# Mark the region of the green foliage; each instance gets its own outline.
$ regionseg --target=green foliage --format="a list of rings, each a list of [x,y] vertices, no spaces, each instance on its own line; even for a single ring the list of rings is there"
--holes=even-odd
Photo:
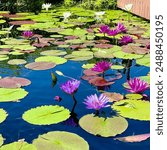
[[[76,3],[76,1],[72,0],[64,0],[64,5],[67,7],[74,6]]]
[[[25,0],[26,4],[27,8],[28,6],[29,11],[34,12],[36,14],[38,14],[40,11],[41,13],[42,5],[44,2],[44,0],[34,0],[36,1],[32,0]]]

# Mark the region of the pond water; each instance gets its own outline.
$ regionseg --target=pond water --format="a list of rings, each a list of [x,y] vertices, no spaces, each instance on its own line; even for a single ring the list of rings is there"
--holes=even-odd
[[[82,79],[84,69],[82,68],[83,64],[94,63],[103,59],[104,58],[94,58],[89,60],[83,61],[77,61],[69,60],[65,63],[48,70],[40,70],[36,71],[29,69],[25,68],[25,65],[8,65],[8,60],[0,61],[0,75],[2,78],[10,76],[11,77],[16,76],[25,78],[30,80],[31,84],[23,88],[29,92],[27,96],[18,102],[0,102],[0,108],[2,108],[9,114],[5,121],[0,124],[0,134],[2,134],[5,139],[5,144],[17,141],[20,139],[25,139],[26,142],[30,143],[40,135],[46,133],[50,131],[65,131],[75,133],[85,139],[88,143],[91,150],[121,150],[125,149],[132,150],[146,150],[150,149],[149,139],[141,142],[133,143],[126,143],[113,139],[113,137],[108,137],[108,138],[96,136],[85,131],[76,123],[77,121],[85,115],[93,113],[96,111],[87,109],[83,102],[86,97],[92,94],[99,94],[101,89],[106,92],[115,92],[124,95],[129,94],[123,85],[128,79],[136,77],[145,76],[149,73],[150,69],[149,67],[137,64],[135,59],[127,61],[120,58],[116,59],[117,58],[106,59],[104,60],[110,61],[114,64],[117,64],[126,66],[130,62],[131,64],[129,69],[121,69],[117,70],[109,69],[105,74],[107,79],[107,74],[113,77],[118,73],[123,76],[119,79],[115,80],[113,84],[107,87],[99,89],[95,86],[91,85],[88,81]],[[60,85],[70,79],[68,77],[76,79],[82,81],[75,95],[76,101],[77,99],[77,104],[74,110],[75,114],[74,118],[75,122],[73,121],[64,121],[56,124],[46,125],[34,125],[27,122],[22,119],[22,115],[28,110],[39,106],[48,105],[57,105],[65,107],[71,111],[74,105],[74,103],[71,96],[65,93],[60,89]],[[150,132],[150,125],[149,121],[145,121],[126,118],[128,122],[128,129],[120,135],[115,136],[120,137],[143,134]],[[59,48],[56,46],[48,46],[50,47],[40,48],[36,49],[35,52],[28,54],[16,56],[10,56],[10,58],[23,58],[28,62],[26,63],[34,62],[35,59],[41,56],[40,52],[48,50],[60,50],[64,51],[68,50],[63,48]],[[52,82],[51,71],[55,74],[57,78],[57,83],[53,87]],[[110,114],[111,110],[111,106],[103,109],[107,113],[105,114]],[[56,70],[61,71],[64,75],[69,76],[67,77],[61,76],[55,73]],[[55,96],[59,96],[63,99],[59,102],[54,99]],[[149,90],[147,90],[143,93],[147,95],[147,99],[149,99]],[[83,52],[87,54],[87,51]]]

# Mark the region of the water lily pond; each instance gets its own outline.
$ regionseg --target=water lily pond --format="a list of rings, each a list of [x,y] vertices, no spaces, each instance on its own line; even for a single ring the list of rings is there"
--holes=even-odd
[[[108,150],[121,150],[125,149],[132,150],[149,150],[150,116],[149,88],[150,70],[150,57],[149,30],[150,26],[149,21],[121,10],[108,10],[98,13],[92,10],[87,10],[79,8],[71,8],[67,9],[59,8],[47,11],[43,10],[40,14],[36,15],[32,13],[20,13],[12,15],[4,11],[0,12],[0,98],[0,150],[16,150],[20,149],[25,150]]]

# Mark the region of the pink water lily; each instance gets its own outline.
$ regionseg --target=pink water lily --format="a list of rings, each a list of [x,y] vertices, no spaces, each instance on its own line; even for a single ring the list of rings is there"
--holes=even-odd
[[[117,29],[111,29],[113,30],[109,30],[108,33],[109,36],[116,36],[118,33]]]
[[[112,65],[110,62],[103,60],[104,61],[97,62],[92,69],[92,71],[100,72],[104,72],[108,70],[109,70]]]
[[[87,96],[87,97],[83,103],[85,104],[87,109],[90,109],[99,110],[106,107],[107,107],[111,106],[107,104],[109,102],[109,98],[106,96],[102,94],[98,97],[95,93],[94,95]]]
[[[125,33],[127,30],[123,24],[122,23],[118,23],[116,29],[118,33],[122,33],[121,32]]]
[[[109,30],[110,32],[110,27],[107,25],[103,25],[101,26],[100,27],[99,32],[101,33],[108,34]]]
[[[130,36],[123,36],[119,41],[120,44],[122,45],[126,45],[133,42],[133,38]]]
[[[80,81],[76,80],[68,80],[68,81],[60,86],[61,89],[66,93],[71,95],[75,93],[79,87],[80,83]]]
[[[33,32],[31,31],[24,31],[22,34],[22,36],[29,39],[30,38],[33,36]]]
[[[142,80],[139,78],[132,78],[134,79],[130,79],[128,82],[128,86],[130,87],[127,87],[127,91],[131,92],[132,93],[141,93],[148,89],[149,88],[149,84],[143,80]]]

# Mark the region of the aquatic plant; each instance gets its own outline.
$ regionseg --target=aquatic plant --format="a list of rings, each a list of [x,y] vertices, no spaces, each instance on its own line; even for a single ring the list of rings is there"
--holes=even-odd
[[[108,68],[109,70],[112,65],[110,62],[103,60],[104,61],[97,62],[92,69],[93,71],[100,72],[104,72],[108,70]]]
[[[94,95],[87,96],[87,97],[83,103],[85,104],[87,109],[93,109],[97,111],[103,108],[111,106],[107,104],[109,102],[109,98],[106,96],[102,94],[98,97],[95,93]]]
[[[123,24],[122,23],[118,23],[116,29],[118,33],[122,33],[121,32],[125,33],[127,30]]]
[[[48,10],[51,6],[51,4],[49,3],[45,3],[47,4],[42,4],[42,9],[46,9],[47,12]]]
[[[103,12],[95,12],[95,19],[99,21],[101,21],[102,18],[105,13],[105,11],[101,11]]]
[[[33,32],[31,31],[24,31],[22,34],[23,37],[28,39],[32,37],[33,36]]]
[[[65,12],[63,13],[64,21],[68,21],[68,19],[71,15],[71,12]]]
[[[134,79],[130,79],[127,83],[128,83],[127,91],[131,92],[132,93],[141,93],[148,89],[149,87],[148,83],[143,80],[142,80],[139,78],[132,78]]]
[[[108,34],[109,30],[110,32],[110,27],[107,25],[103,25],[101,26],[100,27],[99,32],[105,34],[103,35]]]
[[[132,43],[133,42],[133,38],[130,36],[123,36],[119,41],[120,44],[123,45],[127,45],[128,43]]]
[[[110,36],[116,36],[118,33],[117,29],[111,29],[113,30],[109,30],[107,34]]]
[[[68,81],[60,86],[61,89],[66,93],[72,95],[76,92],[80,84],[80,81],[76,80],[68,80]]]

